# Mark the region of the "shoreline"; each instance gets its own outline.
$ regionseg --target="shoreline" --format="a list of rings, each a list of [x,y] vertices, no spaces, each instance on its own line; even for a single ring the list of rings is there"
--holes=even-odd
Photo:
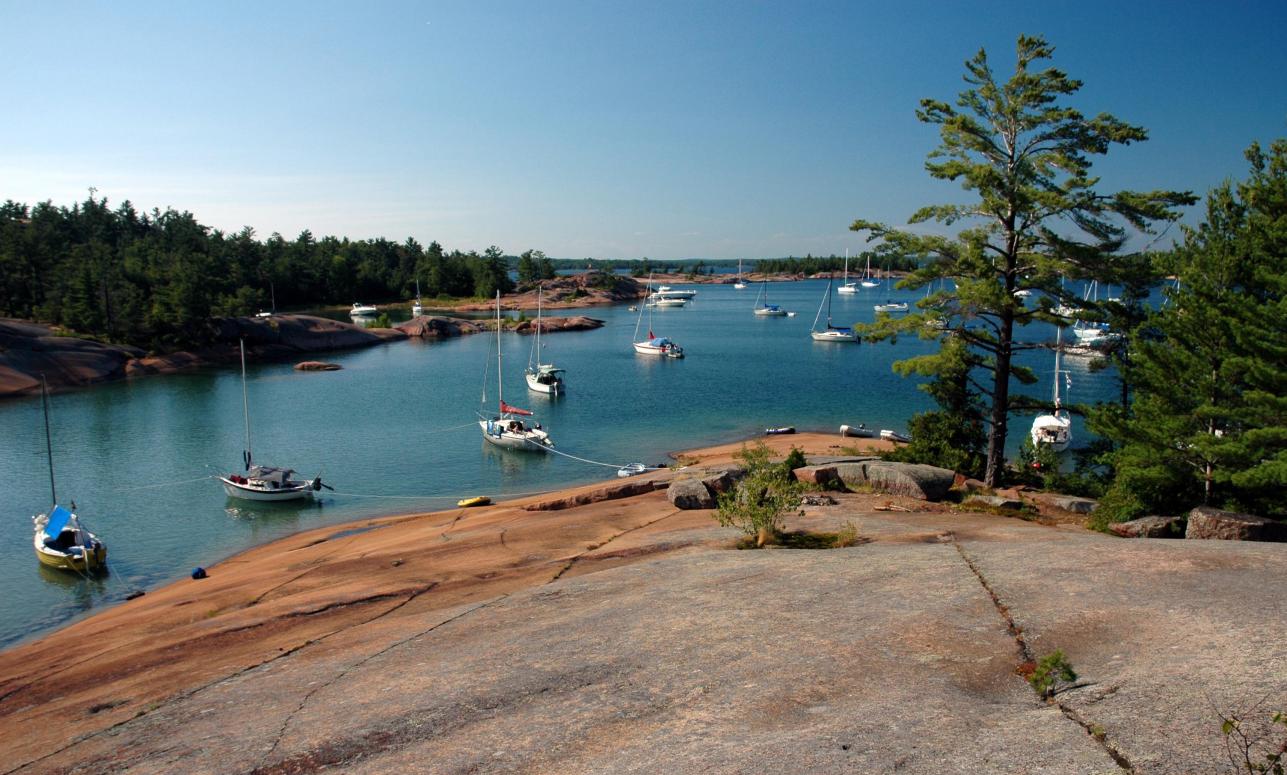
[[[994,771],[998,762],[1019,762],[1050,772],[1097,772],[1124,758],[1151,772],[1158,752],[1185,771],[1210,771],[1206,752],[1221,739],[1213,710],[1262,697],[1287,698],[1287,684],[1266,667],[1282,660],[1277,641],[1249,638],[1282,603],[1275,591],[1287,582],[1283,544],[1112,538],[1080,527],[867,491],[831,492],[787,519],[787,530],[856,531],[860,541],[844,549],[734,551],[738,530],[717,526],[711,509],[678,510],[661,489],[685,471],[674,469],[627,479],[594,482],[477,508],[394,515],[314,528],[229,556],[200,581],[181,579],[0,655],[0,737],[12,771],[141,771],[318,772],[323,770],[548,771],[583,773],[625,770],[646,759],[665,770],[877,771]],[[1042,701],[1023,680],[1024,665],[1056,648],[1065,653],[1083,680]],[[880,442],[805,433],[761,438],[780,458],[792,445],[822,457]],[[738,441],[674,453],[674,457],[715,470],[743,445]]]
[[[0,650],[0,719],[9,716],[0,740],[10,747],[20,735],[16,716],[36,720],[52,713],[90,720],[91,728],[118,723],[154,702],[212,679],[223,670],[236,671],[285,651],[303,648],[319,635],[318,622],[348,615],[408,595],[417,599],[441,598],[435,605],[448,608],[499,592],[506,594],[565,575],[567,559],[617,533],[613,523],[624,515],[638,517],[670,507],[661,488],[685,469],[679,466],[624,479],[601,480],[496,502],[484,507],[390,514],[311,528],[231,554],[205,567],[210,577],[199,581],[180,578]],[[703,466],[726,464],[743,445],[762,439],[779,457],[793,446],[837,455],[840,448],[883,449],[893,445],[876,439],[845,439],[831,434],[803,433],[745,439],[670,453],[672,460]],[[428,583],[420,576],[441,559],[437,554],[459,535],[476,539],[479,532],[490,536],[482,543],[470,539],[466,558],[449,580]],[[531,543],[533,552],[517,564],[497,561],[492,544],[498,531],[503,546],[510,531],[537,534],[508,540],[513,547]],[[63,675],[61,686],[77,689],[17,701],[17,695],[39,686],[38,675]],[[689,522],[719,530],[708,511],[683,512]],[[423,537],[411,541],[405,552],[397,535],[407,531]],[[238,633],[259,631],[268,641],[242,639]],[[570,509],[556,504],[579,498],[589,501]],[[620,495],[652,482],[649,492]],[[604,565],[629,564],[633,559],[622,556]],[[118,707],[111,697],[130,697]]]

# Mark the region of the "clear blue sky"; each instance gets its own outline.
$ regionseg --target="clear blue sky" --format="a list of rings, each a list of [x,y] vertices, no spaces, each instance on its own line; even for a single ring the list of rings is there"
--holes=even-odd
[[[1107,188],[1181,188],[1201,193],[1247,169],[1241,153],[1251,141],[1287,137],[1287,2],[702,2],[274,2],[1,2],[0,199],[71,204],[93,187],[113,202],[192,211],[202,222],[231,232],[249,224],[261,238],[275,232],[437,240],[449,249],[541,249],[558,258],[722,258],[838,253],[863,246],[847,227],[857,216],[901,224],[921,204],[960,199],[955,185],[929,180],[922,166],[938,135],[913,116],[920,97],[953,99],[962,87],[963,60],[986,47],[999,74],[1011,71],[1017,34],[1044,34],[1057,48],[1054,64],[1087,84],[1071,104],[1090,114],[1105,111],[1150,130],[1149,143],[1117,149],[1095,165]]]

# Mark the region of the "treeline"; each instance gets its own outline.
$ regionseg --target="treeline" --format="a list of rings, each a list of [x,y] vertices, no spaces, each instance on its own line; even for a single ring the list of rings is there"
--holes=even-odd
[[[93,196],[69,208],[41,202],[33,207],[7,200],[0,208],[0,315],[44,321],[110,341],[159,350],[203,344],[211,316],[250,314],[259,310],[384,301],[411,298],[419,281],[422,296],[488,296],[514,289],[510,268],[515,261],[494,246],[481,253],[446,252],[436,241],[425,247],[412,238],[400,244],[384,239],[354,241],[330,236],[317,239],[307,230],[290,242],[276,233],[261,242],[250,227],[231,235],[199,223],[191,213],[168,210],[140,214],[127,200],[114,209]],[[554,264],[537,250],[517,257],[520,281],[555,276]]]

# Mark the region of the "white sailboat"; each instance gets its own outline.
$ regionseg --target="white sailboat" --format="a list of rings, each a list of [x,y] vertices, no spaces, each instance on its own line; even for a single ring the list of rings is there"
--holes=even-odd
[[[1073,333],[1079,345],[1090,346],[1109,343],[1119,338],[1118,334],[1111,331],[1109,326],[1106,322],[1086,321],[1078,319],[1073,326]],[[1091,280],[1084,294],[1083,301],[1092,304],[1098,304],[1098,285],[1097,280]]]
[[[815,341],[838,342],[858,342],[858,337],[853,328],[832,326],[831,309],[831,301],[832,279],[829,277],[827,289],[824,299],[820,306],[811,330],[811,338]],[[827,310],[826,328],[821,331],[817,330],[817,324],[821,316],[824,304]]]
[[[414,318],[423,315],[424,310],[421,299],[420,290],[417,277],[416,282],[416,298],[414,303],[412,306],[412,314]]]
[[[652,328],[652,305],[646,304],[640,308],[633,339],[633,346],[636,352],[640,354],[661,356],[673,358],[684,358],[683,348],[666,337],[655,337]],[[639,332],[645,307],[647,308],[650,320],[646,339],[640,341]],[[651,295],[651,274],[648,283],[648,290]]]
[[[763,281],[760,294],[757,297],[757,304],[754,310],[755,316],[770,317],[784,317],[788,313],[778,305],[767,303],[767,281]]]
[[[319,476],[310,481],[294,479],[295,469],[254,464],[252,451],[246,382],[244,339],[240,343],[243,392],[243,406],[246,444],[243,452],[244,474],[231,473],[217,476],[229,497],[258,501],[284,501],[311,498],[314,492],[328,486],[323,484]]]
[[[867,256],[866,266],[861,284],[863,287],[870,288],[879,287],[879,281],[872,273],[870,262],[870,255]]]
[[[538,315],[534,326],[535,330],[535,336],[528,366],[525,372],[525,379],[529,389],[538,392],[550,394],[561,394],[564,389],[564,383],[561,375],[566,371],[551,364],[544,364],[540,363],[542,351],[541,339],[542,329],[542,299],[543,287],[538,285]]]
[[[52,446],[49,422],[49,406],[47,385],[42,374],[42,394],[52,505],[48,513],[33,516],[33,548],[41,565],[86,574],[106,567],[107,547],[97,536],[83,527],[74,511],[76,507],[73,500],[71,511],[57,504],[52,454]]]
[[[742,271],[742,259],[739,258],[737,279],[733,286],[736,289],[745,289],[747,286],[743,278]]]
[[[500,293],[498,289],[496,296],[498,413],[490,418],[479,412],[479,425],[485,440],[502,448],[519,450],[544,452],[555,446],[549,435],[538,423],[530,427],[522,418],[533,416],[533,412],[508,405],[503,401],[503,369],[501,337]],[[482,399],[486,403],[485,384]]]
[[[848,273],[849,253],[846,248],[846,252],[842,283],[837,290],[838,293],[847,295],[856,294],[858,290],[857,284],[852,282],[848,281]]]
[[[1071,420],[1069,414],[1061,409],[1060,384],[1061,379],[1068,379],[1068,372],[1060,369],[1060,361],[1062,349],[1062,327],[1057,327],[1057,335],[1055,353],[1053,400],[1054,409],[1052,413],[1040,415],[1034,419],[1030,432],[1030,436],[1034,446],[1046,446],[1056,452],[1060,452],[1066,449],[1072,441]]]
[[[879,312],[893,313],[891,312],[909,312],[909,305],[905,302],[895,302],[888,298],[885,303],[874,305],[874,311]],[[892,289],[890,286],[891,274],[887,267],[885,281],[887,295]]]

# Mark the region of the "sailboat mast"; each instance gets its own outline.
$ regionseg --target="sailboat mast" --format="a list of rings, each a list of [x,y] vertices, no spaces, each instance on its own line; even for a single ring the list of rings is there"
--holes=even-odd
[[[49,416],[49,406],[46,377],[42,372],[42,399],[47,446],[47,457],[49,470],[51,493],[51,501],[55,506],[57,503],[53,465],[52,456],[52,449]]]
[[[245,357],[244,338],[239,340],[243,389],[243,409],[245,428],[246,447],[244,453],[246,470],[248,470],[252,459],[253,459],[251,441],[248,405],[248,397],[246,383],[246,364]]]
[[[503,383],[502,368],[501,335],[500,290],[498,289],[496,293],[497,335],[498,383],[498,392],[499,410],[503,415]]]
[[[538,284],[538,314],[536,326],[535,351],[535,366],[539,371],[541,360],[541,343],[540,345],[541,329],[542,299],[542,285]]]
[[[1054,382],[1053,401],[1056,412],[1060,407],[1060,396],[1059,385],[1061,373],[1060,364],[1061,366],[1062,336],[1062,326],[1057,326],[1057,333],[1055,359]]]
[[[844,268],[844,277],[842,282],[847,285],[848,281],[848,271],[849,251],[850,250],[846,249],[846,254]]]

